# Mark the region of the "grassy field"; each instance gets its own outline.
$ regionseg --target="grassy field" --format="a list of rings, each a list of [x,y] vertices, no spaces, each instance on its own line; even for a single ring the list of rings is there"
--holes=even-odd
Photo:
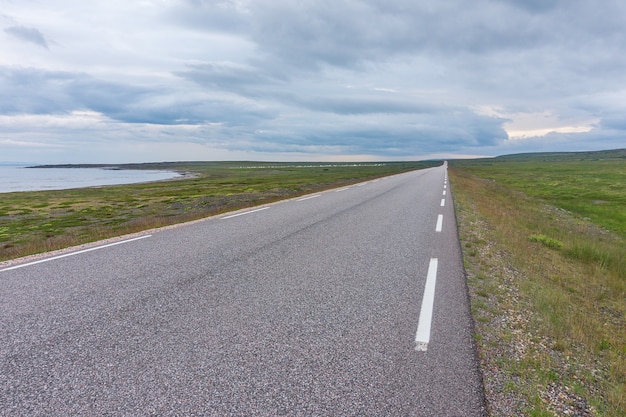
[[[190,173],[194,176],[176,180],[139,184],[51,191],[0,193],[0,261],[138,231],[200,218],[223,212],[278,200],[306,193],[414,169],[424,168],[441,164],[436,162],[409,162],[370,164],[330,164],[314,163],[308,164],[241,162],[187,162],[171,163],[118,165],[122,168],[172,170]],[[78,176],[81,170],[75,166]]]
[[[626,405],[626,150],[608,152],[522,155],[471,161],[451,161],[450,178],[455,202],[479,350],[491,415],[521,415],[536,416],[575,415],[625,416]]]
[[[626,397],[626,149],[612,152],[521,155],[481,160],[451,161],[449,172],[457,216],[487,397],[492,416],[524,415],[529,416],[575,415],[624,416]],[[143,184],[69,190],[2,194],[0,201],[0,260],[175,223],[390,174],[437,165],[433,162],[347,165],[230,163],[179,163],[136,166],[130,168],[172,169],[196,174],[193,178]]]

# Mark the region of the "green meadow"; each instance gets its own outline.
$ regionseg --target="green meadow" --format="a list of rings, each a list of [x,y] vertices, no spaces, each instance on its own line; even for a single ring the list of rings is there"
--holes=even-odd
[[[626,238],[626,149],[611,151],[578,153],[514,155],[484,160],[473,160],[456,163],[460,166],[480,177],[493,180],[510,188],[540,199],[550,204],[589,219],[594,223]]]
[[[514,155],[490,159],[455,161],[450,162],[450,178],[455,204],[479,351],[491,415],[523,415],[534,416],[577,415],[622,416],[626,406],[626,149],[599,152]],[[498,407],[502,404],[509,404],[510,411]]]
[[[127,185],[49,191],[0,193],[0,261],[153,228],[201,218],[224,212],[279,200],[307,193],[410,170],[441,165],[437,162],[405,162],[346,164],[301,163],[218,162],[180,162],[116,165],[120,168],[171,170],[187,173],[185,178],[166,181]],[[76,175],[80,175],[80,166],[75,165]]]
[[[490,159],[450,161],[449,173],[468,283],[475,333],[490,415],[519,415],[536,416],[575,415],[622,416],[626,402],[626,149],[601,152],[514,155]],[[298,164],[242,162],[191,162],[119,166],[134,169],[171,169],[189,174],[183,179],[121,186],[0,194],[0,261],[16,257],[199,218],[414,169],[439,165],[438,161],[373,164]]]

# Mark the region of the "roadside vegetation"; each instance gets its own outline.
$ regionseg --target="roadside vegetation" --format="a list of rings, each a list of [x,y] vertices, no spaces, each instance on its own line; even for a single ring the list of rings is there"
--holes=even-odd
[[[470,293],[471,305],[489,409],[492,416],[625,416],[626,403],[626,150],[601,152],[522,155],[480,160],[452,161],[449,170]]]
[[[0,193],[0,261],[163,226],[201,218],[224,212],[279,200],[307,193],[410,170],[440,165],[439,162],[374,163],[354,164],[225,162],[183,162],[177,163],[136,164],[117,166],[128,169],[151,169],[179,171],[188,174],[184,179],[138,184],[49,191]],[[80,166],[73,165],[77,170],[76,175],[80,175]]]
[[[489,409],[492,416],[624,416],[626,401],[626,150],[604,152],[520,155],[481,160],[450,161],[449,172],[470,291],[471,305]],[[123,168],[176,170],[190,174],[187,178],[152,183],[80,189],[1,194],[0,202],[0,261],[199,218],[404,171],[435,166],[438,162],[369,164],[338,164],[210,163],[182,163],[144,164]]]

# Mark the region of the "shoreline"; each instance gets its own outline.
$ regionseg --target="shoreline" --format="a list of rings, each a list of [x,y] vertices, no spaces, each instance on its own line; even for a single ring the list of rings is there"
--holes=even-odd
[[[136,167],[130,167],[122,165],[108,165],[104,164],[94,165],[81,164],[79,165],[4,166],[0,168],[9,168],[10,175],[4,177],[0,174],[0,194],[56,191],[76,189],[99,188],[126,185],[141,184],[195,178],[198,174],[188,171],[173,169],[167,169],[163,167],[149,167],[137,168],[138,164],[132,164]],[[23,173],[29,171],[33,172],[39,169],[64,170],[62,171],[52,171],[59,177],[42,176],[26,174],[21,175],[12,169],[19,170],[24,169]],[[75,173],[63,172],[68,169],[77,169]],[[89,171],[81,175],[80,169]],[[159,178],[149,178],[153,173]],[[66,178],[58,172],[67,174]],[[102,172],[104,176],[97,174]],[[108,174],[112,178],[106,178]]]

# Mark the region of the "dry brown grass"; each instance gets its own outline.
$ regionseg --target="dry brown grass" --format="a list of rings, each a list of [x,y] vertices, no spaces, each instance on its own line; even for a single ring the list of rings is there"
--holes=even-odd
[[[492,181],[476,177],[465,171],[450,169],[450,178],[454,195],[479,344],[492,415],[566,415],[571,412],[586,415],[623,416],[626,409],[626,283],[623,258],[626,246],[621,238],[567,212],[548,206],[540,201]],[[557,240],[561,245],[546,243]]]

